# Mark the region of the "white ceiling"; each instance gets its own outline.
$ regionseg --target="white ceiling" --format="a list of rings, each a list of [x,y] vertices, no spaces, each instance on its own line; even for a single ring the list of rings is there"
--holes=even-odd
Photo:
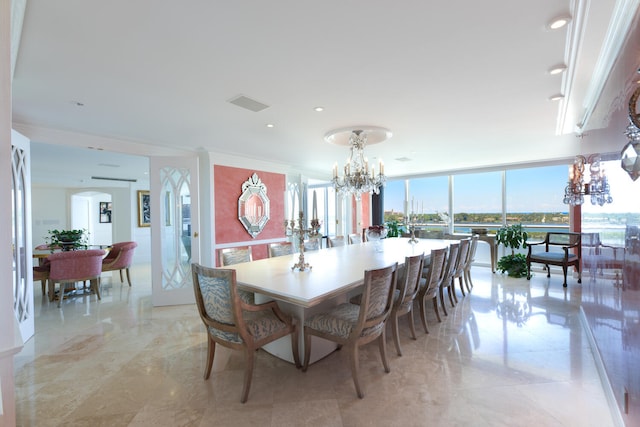
[[[390,177],[567,159],[579,152],[576,124],[589,117],[586,129],[603,127],[632,80],[636,69],[612,70],[628,63],[617,60],[629,46],[628,35],[636,30],[639,1],[590,0],[380,1],[363,0],[311,2],[278,0],[266,2],[193,0],[187,2],[163,1],[27,0],[13,83],[13,126],[33,140],[34,183],[52,168],[74,178],[83,187],[93,174],[143,179],[148,159],[105,152],[149,155],[202,150],[243,156],[293,166],[316,178],[329,178],[334,162],[344,163],[348,149],[325,142],[322,137],[331,129],[363,125],[384,126],[393,132],[392,139],[365,149],[370,159],[384,158],[386,172]],[[270,106],[259,112],[249,111],[227,102],[240,94]],[[573,16],[570,26],[556,31],[547,30],[546,23],[561,13]],[[569,67],[563,75],[549,75],[547,69],[562,62]],[[553,102],[547,99],[558,92],[567,95],[563,101]],[[52,148],[47,144],[65,144],[74,148]],[[613,73],[623,82],[611,82]]]

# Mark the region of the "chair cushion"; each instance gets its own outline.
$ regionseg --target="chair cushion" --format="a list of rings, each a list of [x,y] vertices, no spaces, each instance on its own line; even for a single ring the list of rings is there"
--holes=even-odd
[[[272,310],[267,310],[258,312],[243,312],[243,316],[248,333],[253,336],[256,341],[269,336],[287,328],[287,325],[276,316]],[[222,331],[212,327],[208,327],[209,333],[213,336],[228,342],[243,343],[241,336],[237,333]]]
[[[360,309],[359,305],[348,303],[343,303],[326,312],[316,314],[306,319],[305,326],[318,331],[343,338],[348,338],[357,322]]]
[[[560,263],[564,261],[564,253],[556,252],[542,252],[540,253],[535,253],[531,255],[531,261],[538,262],[542,262],[546,261],[551,262],[556,262]],[[578,259],[577,255],[573,254],[569,254],[567,261],[568,262],[576,261]]]
[[[234,324],[233,312],[230,297],[229,283],[226,279],[219,277],[211,277],[200,275],[199,282],[206,313],[211,318],[221,323],[232,325]]]

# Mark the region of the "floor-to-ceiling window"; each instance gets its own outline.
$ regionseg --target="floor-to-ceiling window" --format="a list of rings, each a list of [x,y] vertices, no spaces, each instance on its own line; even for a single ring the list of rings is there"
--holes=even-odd
[[[453,228],[455,233],[469,233],[474,227],[501,227],[503,217],[502,212],[502,183],[503,171],[497,171],[479,173],[461,174],[453,176],[453,193],[452,197],[453,215]]]
[[[541,240],[546,232],[558,228],[566,230],[569,226],[569,207],[563,203],[564,189],[567,183],[568,171],[566,166],[546,166],[531,168],[506,170],[506,195],[505,199],[506,211],[506,223],[522,223],[529,234],[531,238]]]
[[[585,196],[585,200],[582,206],[582,232],[598,232],[603,243],[615,246],[624,246],[626,225],[640,225],[640,182],[634,182],[625,171],[621,169],[619,160],[602,162],[602,167],[605,172],[610,184],[610,191],[614,202],[601,206],[592,204],[589,196]],[[586,175],[585,182],[590,178]]]
[[[313,215],[313,202],[314,194],[315,192],[317,217],[321,224],[320,233],[325,236],[336,235],[336,195],[335,190],[331,185],[325,184],[314,184],[308,186],[307,201],[307,212],[309,212],[310,220]]]

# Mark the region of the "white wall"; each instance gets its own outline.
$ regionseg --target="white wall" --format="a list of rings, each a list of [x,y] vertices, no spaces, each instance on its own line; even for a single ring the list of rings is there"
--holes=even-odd
[[[73,189],[42,187],[32,187],[32,222],[33,230],[32,239],[34,247],[45,242],[49,230],[60,229],[86,228],[89,232],[89,244],[109,244],[121,241],[135,241],[139,244],[134,254],[134,263],[150,263],[151,255],[150,227],[137,227],[137,187],[126,188]],[[99,223],[99,202],[109,201],[113,202],[112,224]],[[147,190],[147,186],[139,188]],[[78,221],[72,222],[72,218]]]
[[[48,230],[57,229],[66,229],[71,226],[67,221],[68,216],[67,213],[67,194],[66,189],[58,188],[40,188],[32,187],[32,236],[33,248],[45,242],[45,238],[48,237]]]

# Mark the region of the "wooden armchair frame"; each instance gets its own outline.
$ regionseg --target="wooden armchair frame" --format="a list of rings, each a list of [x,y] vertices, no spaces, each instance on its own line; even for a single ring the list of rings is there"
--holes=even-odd
[[[569,266],[574,266],[578,273],[578,283],[581,283],[581,234],[573,232],[547,232],[545,239],[541,242],[527,242],[528,252],[526,259],[527,269],[527,279],[530,280],[531,276],[531,262],[540,263],[544,264],[547,270],[547,277],[550,277],[550,272],[549,265],[562,266],[564,277],[563,287],[567,287],[567,272]],[[544,251],[534,252],[534,249],[541,247],[544,244]],[[562,248],[562,252],[552,250],[555,248]]]

